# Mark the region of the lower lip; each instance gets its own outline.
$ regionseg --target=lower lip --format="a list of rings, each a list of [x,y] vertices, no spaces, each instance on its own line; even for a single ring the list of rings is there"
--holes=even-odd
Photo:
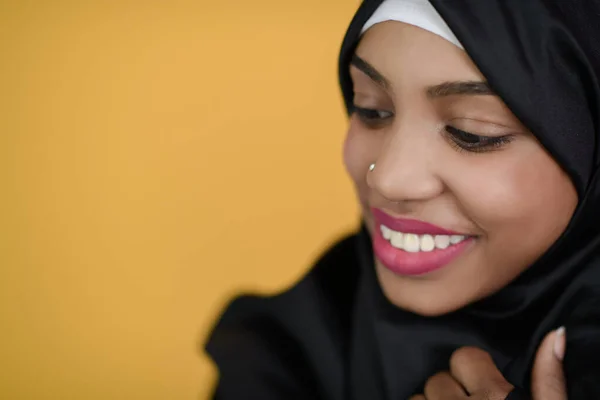
[[[429,252],[418,252],[412,253],[393,247],[390,242],[383,237],[378,224],[374,233],[373,243],[374,253],[378,260],[387,268],[393,272],[401,275],[416,276],[426,274],[440,269],[447,265],[463,253],[467,247],[474,241],[473,237],[468,238],[457,244],[451,245],[445,249],[435,249]]]

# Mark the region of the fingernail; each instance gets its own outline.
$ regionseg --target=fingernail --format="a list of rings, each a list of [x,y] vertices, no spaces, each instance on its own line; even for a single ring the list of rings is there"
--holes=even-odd
[[[566,336],[565,328],[564,326],[557,329],[555,334],[554,349],[554,353],[559,361],[563,361],[566,349],[566,340],[565,336]]]

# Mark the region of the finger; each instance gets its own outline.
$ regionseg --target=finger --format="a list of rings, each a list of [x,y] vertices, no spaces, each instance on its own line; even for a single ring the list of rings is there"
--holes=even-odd
[[[427,400],[444,400],[463,399],[467,397],[466,393],[460,384],[447,372],[441,372],[431,377],[426,383],[424,390],[424,394]]]
[[[567,400],[566,386],[562,363],[566,346],[566,336],[564,328],[559,329],[547,335],[540,346],[537,353],[532,373],[532,391],[534,400]]]
[[[507,396],[514,387],[508,382],[497,368],[491,356],[486,352],[480,349],[472,347],[463,347],[452,354],[450,361],[450,370],[453,377],[464,387],[468,394],[490,393]]]
[[[410,397],[410,399],[408,400],[427,400],[425,396],[423,395],[417,395]]]

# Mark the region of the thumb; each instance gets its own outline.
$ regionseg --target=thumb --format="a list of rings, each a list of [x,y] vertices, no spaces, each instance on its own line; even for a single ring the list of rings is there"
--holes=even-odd
[[[532,374],[532,391],[534,400],[567,400],[567,394],[562,362],[566,348],[566,335],[564,327],[562,327],[548,334],[544,339],[538,350],[534,364]]]

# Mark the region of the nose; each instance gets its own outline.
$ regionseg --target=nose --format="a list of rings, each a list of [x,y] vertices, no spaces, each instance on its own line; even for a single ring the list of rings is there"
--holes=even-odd
[[[436,139],[437,133],[433,132],[431,127],[427,127],[416,123],[411,124],[405,123],[397,127],[391,127],[390,135],[380,150],[373,170],[367,173],[367,183],[369,187],[387,200],[393,202],[402,202],[421,201],[433,198],[443,192],[444,184],[438,173],[443,166],[437,152]]]

